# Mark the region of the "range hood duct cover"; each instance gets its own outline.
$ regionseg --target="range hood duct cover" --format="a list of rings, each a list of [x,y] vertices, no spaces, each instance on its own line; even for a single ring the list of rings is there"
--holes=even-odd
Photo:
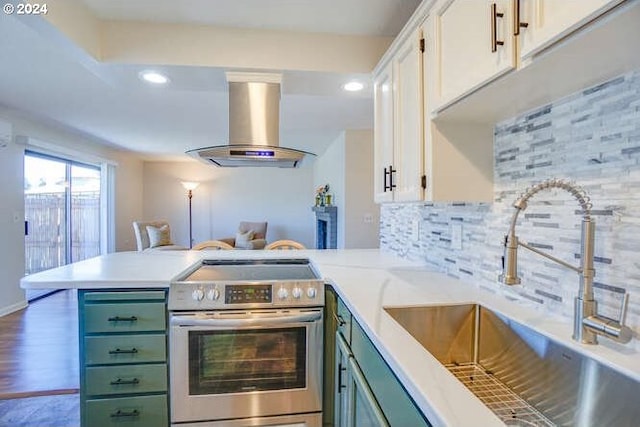
[[[315,154],[299,150],[279,147],[279,113],[281,76],[277,74],[249,73],[226,73],[229,86],[229,145],[206,147],[188,151],[186,153],[211,165],[223,167],[280,167],[289,168],[298,167],[304,159]]]

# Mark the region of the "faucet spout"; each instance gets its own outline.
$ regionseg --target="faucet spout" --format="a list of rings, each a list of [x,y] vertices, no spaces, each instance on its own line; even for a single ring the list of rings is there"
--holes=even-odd
[[[597,335],[603,335],[620,342],[628,342],[631,337],[631,331],[619,321],[597,316],[597,303],[594,298],[593,283],[595,275],[594,263],[595,231],[595,224],[591,217],[591,204],[590,199],[582,188],[565,181],[556,179],[551,179],[533,186],[523,193],[513,204],[515,211],[512,217],[509,229],[504,241],[503,272],[499,277],[500,282],[509,285],[516,285],[522,283],[517,274],[517,251],[520,246],[577,272],[580,277],[578,294],[574,302],[574,326],[573,339],[588,344],[597,344]],[[519,240],[515,231],[519,214],[527,208],[527,202],[538,192],[553,188],[559,188],[567,191],[577,200],[582,210],[581,243],[580,266],[576,267],[556,257]],[[621,320],[624,315],[624,304]]]

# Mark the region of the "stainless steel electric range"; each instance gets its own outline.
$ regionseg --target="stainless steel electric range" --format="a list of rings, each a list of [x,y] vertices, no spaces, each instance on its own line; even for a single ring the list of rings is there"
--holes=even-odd
[[[205,260],[171,284],[169,292],[170,336],[171,426],[187,427],[294,426],[320,427],[322,423],[322,355],[324,284],[307,258],[280,259]]]

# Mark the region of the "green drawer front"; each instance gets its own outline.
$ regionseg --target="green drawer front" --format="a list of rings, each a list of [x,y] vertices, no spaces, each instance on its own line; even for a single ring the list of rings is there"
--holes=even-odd
[[[168,418],[167,398],[165,394],[155,396],[147,396],[127,398],[120,398],[93,400],[86,401],[85,406],[85,425],[93,427],[119,427],[123,426],[132,427],[165,427],[169,425]]]
[[[386,418],[391,426],[401,426],[424,427],[430,426],[429,422],[424,418],[421,412],[415,405],[404,388],[368,338],[357,322],[353,322],[351,350]]]
[[[165,297],[165,291],[119,291],[107,292],[103,291],[99,292],[85,291],[83,297],[85,301],[98,301],[102,302],[113,301],[124,301],[128,300],[147,301],[151,301],[155,300],[164,301]]]
[[[338,320],[338,329],[348,343],[351,343],[351,333],[352,325],[351,327],[352,320],[351,313],[340,298],[338,298],[337,310]]]
[[[90,396],[155,392],[163,392],[167,390],[167,369],[165,364],[157,365],[135,365],[100,367],[92,367],[86,368],[86,395]]]
[[[91,304],[85,305],[84,311],[84,321],[85,333],[118,332],[166,331],[166,322],[165,305],[162,301],[157,303],[143,303]]]
[[[127,335],[105,336],[92,336],[84,338],[85,346],[85,365],[114,364],[139,363],[152,362],[162,362],[166,361],[166,335]]]

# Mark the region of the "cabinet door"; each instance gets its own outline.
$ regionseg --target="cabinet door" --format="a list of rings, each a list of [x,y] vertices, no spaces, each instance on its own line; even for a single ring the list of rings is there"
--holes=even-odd
[[[515,68],[514,39],[512,32],[513,17],[510,2],[503,0],[488,1],[484,0],[454,0],[442,3],[435,9],[436,27],[436,41],[439,59],[438,74],[439,85],[437,94],[439,109]]]
[[[164,302],[141,303],[130,303],[120,303],[98,304],[87,304],[84,308],[84,315],[83,317],[85,333],[116,333],[129,332],[162,331],[166,331],[166,308]]]
[[[521,27],[519,37],[520,55],[522,59],[527,59],[598,16],[623,0],[517,0],[520,11],[520,22],[527,26]]]
[[[84,338],[84,361],[86,365],[102,365],[163,362],[166,361],[166,336],[163,334],[152,334],[148,335],[121,335],[99,336],[89,336]]]
[[[348,379],[347,371],[349,367],[350,351],[349,347],[341,333],[337,332],[335,336],[336,341],[335,354],[335,365],[334,374],[335,378],[334,382],[335,386],[334,399],[334,427],[347,427],[349,418],[350,408],[349,394],[347,389]]]
[[[118,398],[86,400],[83,411],[90,415],[90,421],[84,424],[93,427],[115,427],[119,426],[136,427],[157,427],[169,425],[167,406],[167,399],[166,395],[154,395],[150,396],[142,396]]]
[[[348,427],[361,427],[365,426],[376,427],[385,427],[389,425],[372,392],[354,358],[349,358],[347,373],[348,381],[347,389],[349,396],[350,406]]]
[[[391,180],[390,172],[393,167],[394,121],[394,100],[393,95],[392,64],[388,64],[378,75],[374,77],[374,201],[378,203],[392,201],[393,199],[393,193],[390,187]]]
[[[404,43],[394,57],[394,64],[395,121],[394,158],[397,171],[393,177],[393,183],[397,186],[394,190],[394,201],[417,201],[423,198],[423,190],[421,184],[421,178],[423,174],[423,79],[421,42],[423,34],[419,30]]]

